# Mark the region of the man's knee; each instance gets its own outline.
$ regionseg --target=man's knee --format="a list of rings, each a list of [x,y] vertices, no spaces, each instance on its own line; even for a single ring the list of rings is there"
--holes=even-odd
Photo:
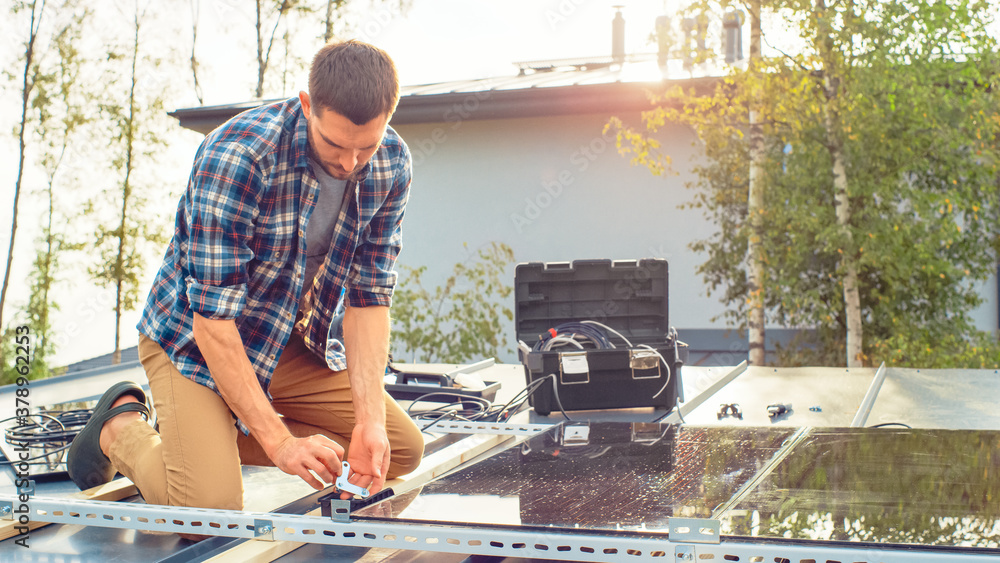
[[[418,467],[423,457],[424,445],[423,436],[418,427],[410,420],[406,420],[410,424],[405,424],[390,436],[391,448],[390,464],[387,476],[390,479],[410,473]]]
[[[176,505],[197,508],[228,510],[243,510],[243,495],[242,478],[235,479],[199,480],[189,486],[185,500],[177,503]]]

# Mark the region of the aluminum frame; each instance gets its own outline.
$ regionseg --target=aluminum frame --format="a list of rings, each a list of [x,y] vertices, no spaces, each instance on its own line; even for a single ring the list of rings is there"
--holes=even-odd
[[[650,534],[600,533],[481,527],[456,527],[439,525],[364,521],[340,523],[321,517],[160,506],[100,501],[86,501],[36,497],[28,501],[28,518],[34,521],[163,532],[200,534],[271,541],[289,541],[369,548],[382,548],[493,556],[592,562],[739,561],[762,562],[782,561],[791,562],[830,560],[864,563],[905,563],[978,562],[997,561],[997,551],[854,544],[829,544],[782,540],[768,541],[739,538],[724,538],[717,544],[679,542]],[[14,497],[3,496],[0,503],[15,503]]]
[[[532,436],[553,428],[553,424],[506,423],[488,422],[448,421],[437,421],[423,429],[424,432],[433,433],[470,434],[491,434],[517,436]]]
[[[856,428],[863,427],[866,423],[886,377],[886,369],[885,362],[882,362],[875,375],[865,396],[854,417],[849,427]]]

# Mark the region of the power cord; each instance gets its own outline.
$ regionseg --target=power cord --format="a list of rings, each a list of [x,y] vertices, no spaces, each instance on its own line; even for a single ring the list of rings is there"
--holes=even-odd
[[[40,449],[44,452],[33,457],[0,461],[0,465],[11,465],[24,462],[31,465],[52,467],[63,462],[61,454],[55,460],[52,457],[68,449],[72,441],[90,418],[93,409],[76,409],[64,411],[44,411],[19,417],[11,417],[0,420],[0,424],[15,420],[29,422],[5,429],[4,438],[7,443],[18,448]]]
[[[902,428],[912,429],[912,427],[904,423],[898,422],[888,422],[872,425],[867,428],[874,428],[895,427],[904,427]]]
[[[526,406],[529,397],[543,385],[551,381],[556,402],[564,418],[568,421],[573,420],[567,415],[560,399],[554,373],[531,382],[505,404],[498,406],[483,398],[446,391],[438,391],[422,395],[413,401],[407,409],[407,414],[416,421],[430,421],[420,429],[425,432],[438,421],[459,420],[471,422],[504,422],[509,420]],[[435,396],[455,396],[457,400],[431,409],[415,410],[417,404]],[[467,404],[474,405],[467,409]]]
[[[534,344],[533,351],[549,351],[561,345],[571,345],[579,349],[608,349],[615,348],[604,332],[586,322],[569,322],[558,325],[539,336],[539,340]]]
[[[657,398],[665,391],[671,382],[672,368],[660,352],[653,347],[645,344],[634,346],[623,334],[606,325],[590,319],[578,322],[569,322],[560,324],[539,336],[539,340],[534,345],[531,351],[549,351],[562,345],[570,345],[579,349],[595,349],[600,350],[617,348],[600,328],[618,337],[630,348],[639,348],[651,351],[657,356],[666,370],[665,381],[661,387],[651,398]],[[676,361],[679,353],[677,346],[678,335],[675,327],[669,327],[668,340],[673,341]],[[554,381],[553,387],[558,401],[557,386]]]

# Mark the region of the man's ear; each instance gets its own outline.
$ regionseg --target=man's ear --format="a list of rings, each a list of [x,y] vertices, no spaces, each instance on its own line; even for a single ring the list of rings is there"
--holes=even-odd
[[[306,116],[311,116],[311,101],[308,93],[304,91],[299,91],[299,97],[300,101],[303,111]]]

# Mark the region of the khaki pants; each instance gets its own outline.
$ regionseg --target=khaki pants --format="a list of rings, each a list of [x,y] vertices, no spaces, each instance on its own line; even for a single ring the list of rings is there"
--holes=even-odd
[[[158,433],[144,421],[137,421],[125,427],[110,448],[110,458],[115,468],[133,482],[149,504],[239,510],[243,507],[242,465],[273,465],[255,438],[243,435],[234,425],[235,419],[227,404],[213,391],[182,376],[159,345],[145,336],[140,336],[139,356],[148,378],[159,427]],[[273,405],[293,435],[300,437],[322,433],[347,449],[355,420],[347,371],[335,372],[306,348],[300,337],[293,335],[283,352],[270,384]],[[390,479],[411,471],[419,464],[423,450],[423,439],[418,427],[386,392],[387,430],[391,448],[391,462],[387,475]]]

